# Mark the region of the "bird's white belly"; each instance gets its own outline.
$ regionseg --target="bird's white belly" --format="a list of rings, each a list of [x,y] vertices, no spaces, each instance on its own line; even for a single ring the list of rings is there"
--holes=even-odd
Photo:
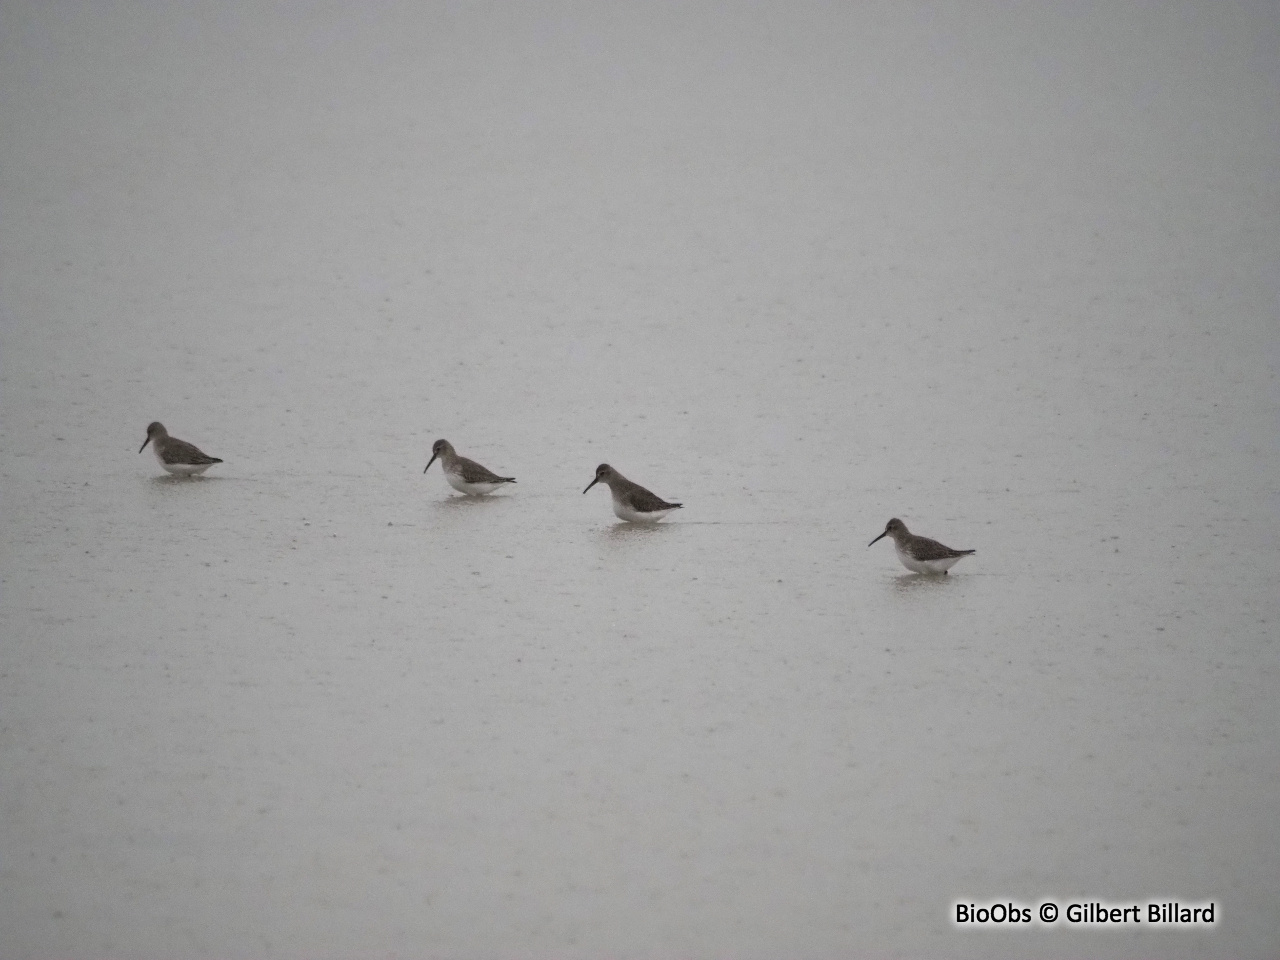
[[[923,574],[941,574],[945,572],[962,558],[958,557],[932,560],[918,560],[903,549],[895,545],[898,556],[904,567],[913,572]]]
[[[166,462],[162,457],[159,450],[155,450],[156,459],[164,470],[171,474],[185,476],[199,475],[208,469],[213,464],[193,464],[171,463]]]
[[[503,484],[491,482],[470,483],[463,479],[461,473],[451,473],[445,470],[445,477],[450,486],[456,490],[467,495],[476,496],[489,494]]]
[[[667,509],[645,513],[637,511],[620,498],[614,498],[612,502],[615,515],[622,520],[632,522],[657,522],[673,511],[674,507]]]

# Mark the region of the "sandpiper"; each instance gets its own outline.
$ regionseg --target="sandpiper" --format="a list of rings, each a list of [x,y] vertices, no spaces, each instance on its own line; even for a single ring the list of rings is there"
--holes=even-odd
[[[147,436],[139,450],[139,454],[150,442],[161,467],[171,474],[186,476],[200,475],[211,466],[223,462],[221,459],[208,456],[192,444],[170,436],[164,426],[159,422],[152,422],[147,429]]]
[[[597,467],[594,479],[582,493],[589,491],[596,483],[605,482],[610,488],[614,513],[622,520],[633,522],[657,522],[683,504],[665,502],[650,491],[624,477],[608,464],[602,464]]]
[[[458,491],[471,496],[482,496],[492,492],[504,484],[517,482],[511,477],[500,477],[481,465],[467,458],[459,456],[447,440],[439,439],[432,446],[432,457],[424,469],[424,474],[438,457],[441,461],[445,477],[450,486]]]
[[[894,518],[887,522],[886,529],[867,546],[870,546],[887,535],[893,538],[899,560],[907,569],[919,574],[946,574],[950,567],[966,556],[974,554],[976,550],[954,550],[934,540],[912,534],[900,519]]]

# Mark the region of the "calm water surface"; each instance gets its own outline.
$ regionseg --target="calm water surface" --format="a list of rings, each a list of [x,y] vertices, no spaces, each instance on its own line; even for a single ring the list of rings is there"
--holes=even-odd
[[[396,3],[360,14],[318,3],[302,14],[13,3],[1,60],[5,212],[0,239],[0,921],[7,956],[1274,956],[1277,950],[1280,498],[1276,133],[1275,9],[1241,4],[1181,20],[1172,10],[899,6],[887,11],[706,2],[665,12],[537,3],[452,12]],[[1212,930],[956,929],[953,902],[1163,899],[1218,905]],[[685,508],[655,529],[618,524],[601,489],[581,493],[602,460]],[[890,517],[975,555],[942,579],[909,576],[879,534]],[[519,483],[501,496],[467,501],[424,467],[437,437]],[[151,419],[225,461],[198,481],[171,480],[138,446]]]

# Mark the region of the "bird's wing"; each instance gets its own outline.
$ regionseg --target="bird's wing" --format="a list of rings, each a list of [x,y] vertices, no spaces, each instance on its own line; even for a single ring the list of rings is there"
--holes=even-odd
[[[628,499],[632,507],[639,512],[652,512],[680,507],[680,504],[666,502],[648,490],[642,487],[634,486],[628,493]]]
[[[974,550],[955,550],[944,545],[937,541],[927,538],[918,536],[914,538],[911,551],[915,559],[923,561],[949,559],[973,554]]]
[[[456,459],[457,471],[464,481],[470,483],[479,483],[514,482],[514,478],[508,477],[500,477],[481,465],[467,458],[459,457]]]
[[[176,464],[211,464],[224,462],[220,459],[209,456],[190,443],[170,437],[164,445],[162,457],[165,463]]]

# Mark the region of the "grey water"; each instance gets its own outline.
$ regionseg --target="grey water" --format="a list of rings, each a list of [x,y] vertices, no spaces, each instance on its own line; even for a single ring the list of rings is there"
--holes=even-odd
[[[0,938],[3,957],[685,956],[1274,957],[1280,947],[1280,697],[1280,271],[1280,13],[1269,3],[1079,4],[787,2],[201,5],[14,2],[0,14]],[[1213,927],[956,926],[954,903],[1215,903]],[[602,461],[685,508],[653,528],[618,523],[600,486],[581,494]],[[944,577],[911,576],[877,535],[895,515],[917,532],[975,552]],[[498,496],[467,500],[425,467],[436,438],[518,483]],[[199,480],[169,479],[140,444],[152,419],[224,461]]]

